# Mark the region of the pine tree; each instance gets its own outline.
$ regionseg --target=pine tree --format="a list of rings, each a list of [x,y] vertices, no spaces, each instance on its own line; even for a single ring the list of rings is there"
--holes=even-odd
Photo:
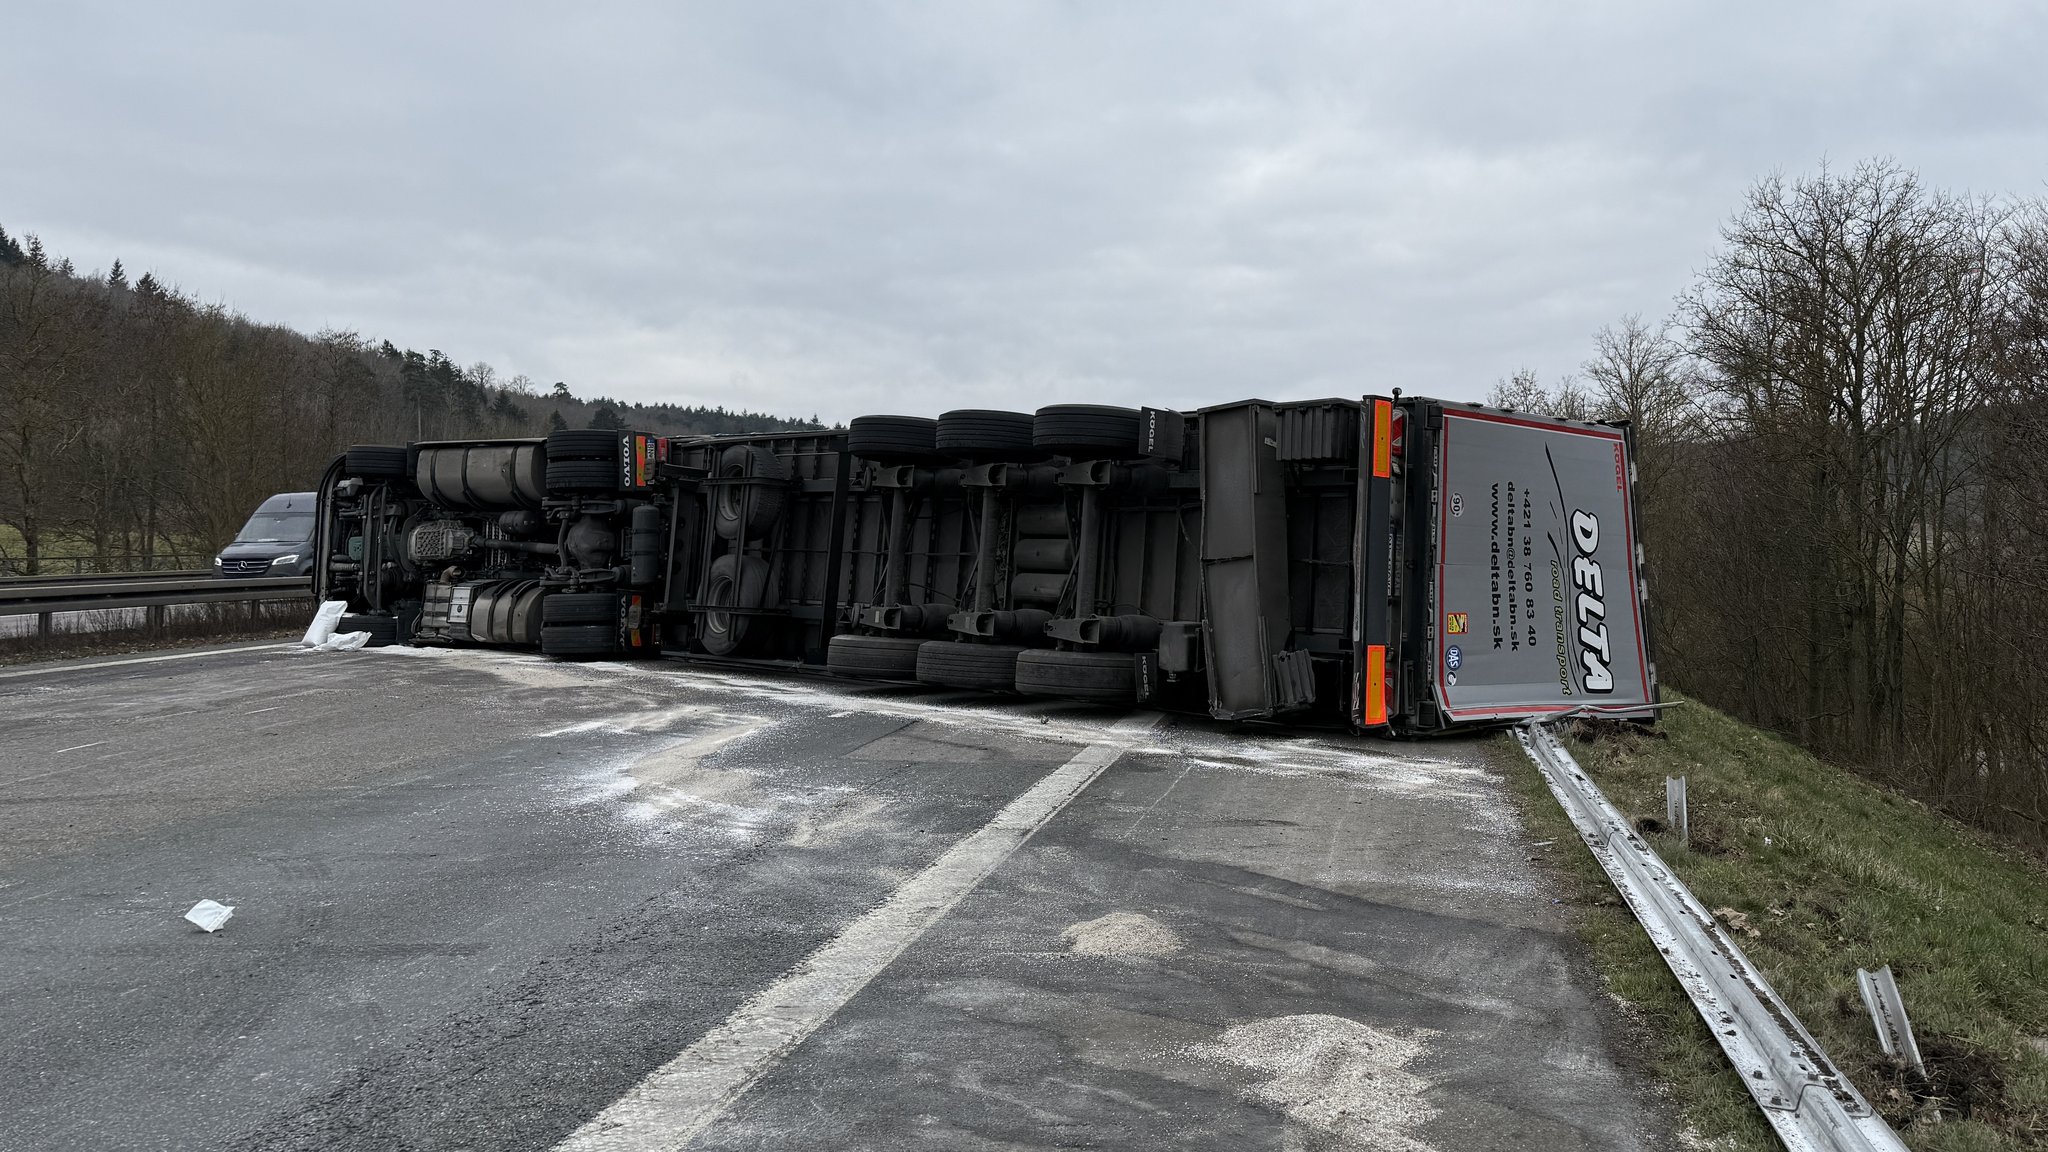
[[[569,426],[562,414],[559,410],[554,410],[549,417],[548,430],[550,432],[567,430]]]
[[[558,401],[573,401],[574,399],[564,381],[556,381],[553,385],[551,396]]]
[[[0,228],[0,266],[18,266],[27,262],[27,257],[21,246],[7,234],[4,228]]]
[[[594,429],[617,430],[624,427],[623,422],[615,409],[608,404],[600,407],[595,411],[590,419],[588,427]]]
[[[161,284],[155,279],[152,273],[146,272],[136,283],[136,290],[139,295],[145,298],[152,298],[162,294]]]
[[[121,261],[117,257],[113,262],[107,277],[107,287],[114,289],[124,289],[129,286],[127,278]]]

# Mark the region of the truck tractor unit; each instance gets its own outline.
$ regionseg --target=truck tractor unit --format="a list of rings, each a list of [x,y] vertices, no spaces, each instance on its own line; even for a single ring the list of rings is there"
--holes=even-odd
[[[1561,420],[1400,395],[1357,400],[1241,401],[1191,413],[1090,405],[857,417],[844,429],[677,439],[634,431],[566,430],[541,438],[354,447],[331,464],[319,486],[317,593],[349,605],[341,629],[370,631],[373,644],[503,646],[572,659],[661,657],[823,671],[850,678],[1198,712],[1227,720],[1344,725],[1358,731],[1418,735],[1579,711],[1648,721],[1658,702],[1627,427]]]

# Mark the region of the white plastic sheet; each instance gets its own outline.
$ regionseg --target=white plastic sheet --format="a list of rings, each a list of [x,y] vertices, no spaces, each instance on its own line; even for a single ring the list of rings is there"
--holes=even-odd
[[[186,913],[184,918],[206,932],[211,933],[221,928],[231,917],[235,910],[233,906],[224,905],[210,899],[203,899],[196,904]]]
[[[292,650],[297,653],[318,653],[342,651],[352,651],[364,647],[372,636],[367,632],[334,633],[323,641],[309,647],[300,647]]]
[[[346,602],[339,600],[322,602],[300,643],[306,647],[319,647],[334,636],[340,619],[346,610]]]

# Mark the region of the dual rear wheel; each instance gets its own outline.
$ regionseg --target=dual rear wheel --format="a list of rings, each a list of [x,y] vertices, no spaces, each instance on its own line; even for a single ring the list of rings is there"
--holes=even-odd
[[[1136,704],[1135,656],[1122,652],[1067,651],[905,637],[844,634],[831,639],[826,667],[835,674],[860,679],[910,681],[947,687],[988,691],[1007,691],[1115,705]]]

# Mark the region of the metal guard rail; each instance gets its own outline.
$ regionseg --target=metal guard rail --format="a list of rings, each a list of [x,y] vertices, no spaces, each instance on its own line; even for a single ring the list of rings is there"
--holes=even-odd
[[[201,603],[292,599],[311,595],[311,579],[303,576],[234,578],[178,572],[162,573],[102,574],[83,577],[27,578],[0,583],[0,616],[54,613]]]
[[[76,573],[69,574],[45,573],[34,575],[0,575],[0,593],[7,589],[46,585],[60,585],[152,580],[193,579],[219,576],[212,569],[190,569]]]
[[[1549,728],[1533,719],[1516,728],[1517,737],[1584,840],[1665,959],[1789,1152],[1905,1152],[1907,1146],[1869,1105],[1705,908],[1594,784]]]

